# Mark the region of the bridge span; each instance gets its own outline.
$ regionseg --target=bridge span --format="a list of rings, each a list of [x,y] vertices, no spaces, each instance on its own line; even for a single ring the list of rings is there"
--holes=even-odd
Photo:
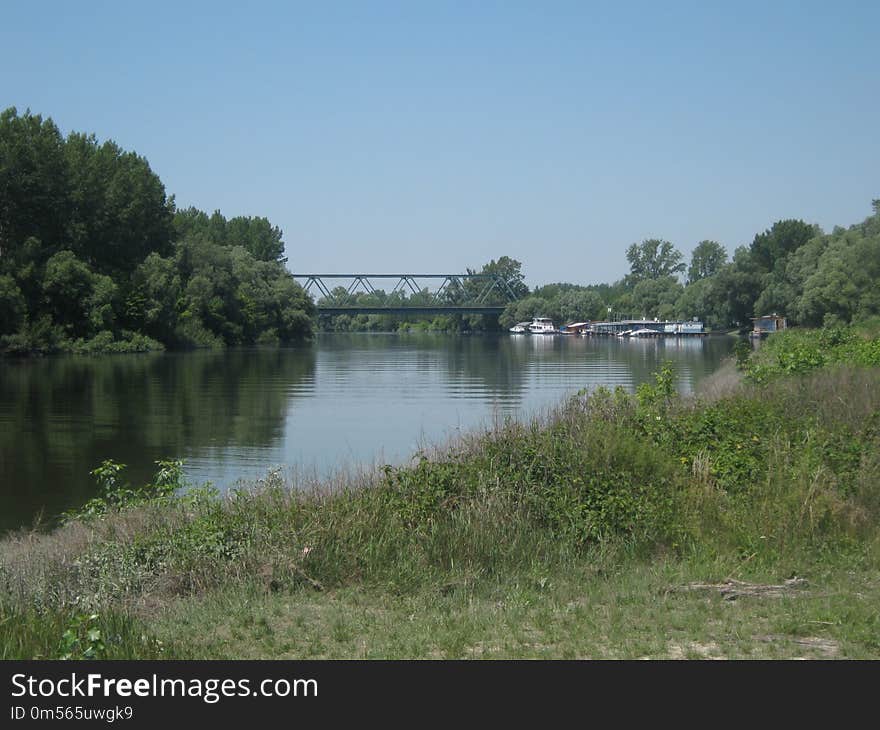
[[[466,314],[499,315],[504,311],[505,306],[419,306],[415,305],[407,306],[331,306],[317,305],[318,314],[325,315],[334,315],[347,314],[351,315],[366,314],[413,315],[431,315]]]
[[[507,304],[518,299],[509,282],[499,274],[469,273],[462,274],[395,274],[391,273],[357,274],[294,274],[294,278],[301,281],[306,292],[315,294],[318,313],[322,315],[357,314],[435,315],[444,314],[500,315]],[[380,281],[393,281],[394,285],[389,293],[375,285]],[[371,295],[366,302],[358,301],[358,295]],[[423,286],[427,280],[432,286]]]

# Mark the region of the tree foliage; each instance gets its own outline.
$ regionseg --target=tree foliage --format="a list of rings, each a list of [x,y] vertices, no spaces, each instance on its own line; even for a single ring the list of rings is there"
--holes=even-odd
[[[262,343],[285,343],[311,335],[314,304],[285,268],[283,233],[265,218],[241,216],[228,220],[217,211],[211,216],[192,208],[179,212],[146,159],[109,141],[100,144],[94,135],[72,133],[65,140],[52,120],[10,108],[0,114],[0,351],[115,350],[159,346],[213,346]]]
[[[715,275],[727,261],[727,252],[720,243],[710,240],[702,240],[695,248],[692,253],[691,263],[688,269],[688,282],[692,283]]]
[[[626,256],[631,268],[631,275],[633,279],[654,279],[672,276],[685,271],[685,266],[681,252],[677,250],[671,242],[658,239],[648,239],[639,244],[633,244],[627,249]]]
[[[145,158],[87,134],[73,133],[64,138],[52,119],[10,108],[0,113],[0,351],[27,353],[68,349],[82,351],[291,342],[311,334],[315,313],[314,303],[287,271],[282,231],[264,217],[209,214],[191,207],[179,211]],[[666,319],[699,317],[712,328],[750,327],[752,317],[777,311],[797,325],[843,324],[880,315],[880,200],[873,200],[873,214],[861,223],[826,234],[817,226],[795,219],[780,220],[735,250],[730,261],[722,244],[707,239],[694,246],[689,267],[671,241],[650,238],[626,248],[629,275],[608,284],[552,283],[529,292],[521,262],[504,255],[468,272],[498,275],[497,283],[470,279],[446,288],[443,303],[480,300],[487,305],[508,305],[499,320],[473,315],[436,317],[428,326],[457,331],[489,329],[544,315],[562,323],[627,316]],[[413,326],[403,317],[386,315],[325,317],[324,325],[332,329],[394,329]],[[358,302],[373,306],[435,303],[430,292],[373,292],[353,295]]]
[[[766,271],[772,271],[778,267],[783,266],[788,256],[820,232],[816,226],[810,225],[800,220],[787,219],[776,222],[770,229],[756,235],[750,247],[750,251],[755,263]]]

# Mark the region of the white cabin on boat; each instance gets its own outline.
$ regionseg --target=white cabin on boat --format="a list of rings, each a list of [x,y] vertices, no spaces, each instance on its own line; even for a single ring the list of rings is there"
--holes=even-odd
[[[529,332],[533,334],[556,334],[557,331],[555,326],[550,318],[538,317],[534,317],[528,328]]]

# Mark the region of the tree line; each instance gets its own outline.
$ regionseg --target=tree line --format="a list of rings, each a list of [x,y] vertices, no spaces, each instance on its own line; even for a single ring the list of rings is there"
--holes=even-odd
[[[75,132],[63,137],[52,119],[10,108],[0,113],[0,350],[8,354],[59,351],[127,351],[171,347],[216,346],[290,342],[312,335],[314,304],[285,268],[283,233],[265,218],[209,215],[194,208],[180,210],[144,157],[124,150],[111,140],[100,144],[94,136]]]
[[[711,330],[749,329],[751,317],[778,312],[795,324],[818,326],[860,321],[880,314],[880,201],[873,201],[873,214],[861,223],[827,233],[801,220],[780,220],[729,255],[725,247],[713,239],[699,242],[688,262],[672,242],[656,238],[634,243],[625,252],[631,271],[617,282],[600,284],[553,283],[528,289],[520,262],[505,255],[467,273],[498,274],[509,284],[516,301],[496,289],[482,303],[507,306],[501,316],[451,315],[428,319],[380,314],[316,318],[315,304],[287,270],[281,230],[262,217],[210,215],[194,208],[179,209],[145,158],[81,132],[63,137],[52,119],[10,108],[0,114],[0,353],[127,351],[150,349],[287,343],[311,336],[316,320],[322,329],[339,331],[425,329],[453,331],[493,330],[544,315],[559,323],[620,317],[671,319],[700,318]],[[484,283],[469,280],[447,288],[439,299],[429,292],[333,292],[335,303],[392,306],[474,301]]]
[[[725,247],[715,240],[703,240],[694,247],[689,263],[672,242],[652,238],[630,245],[626,251],[630,272],[617,282],[586,285],[562,282],[530,288],[526,286],[520,262],[505,255],[467,273],[494,273],[508,281],[517,296],[513,303],[496,291],[484,303],[508,305],[498,319],[479,315],[449,315],[420,320],[412,316],[375,314],[321,317],[321,328],[336,331],[387,331],[421,329],[468,331],[500,329],[538,316],[551,317],[557,324],[613,318],[643,318],[667,320],[701,319],[710,330],[750,330],[751,318],[776,312],[787,317],[791,324],[818,327],[863,321],[880,314],[880,200],[874,200],[873,214],[860,223],[825,234],[818,226],[794,219],[780,220],[729,255]],[[477,282],[465,282],[466,290],[448,289],[439,299],[426,290],[417,293],[374,291],[348,294],[343,287],[332,292],[334,302],[374,306],[423,305],[472,301],[481,285]]]
[[[751,329],[751,318],[776,312],[787,317],[792,324],[816,327],[863,321],[880,314],[880,200],[874,200],[872,215],[860,223],[825,234],[819,227],[800,220],[781,220],[755,236],[751,244],[738,247],[729,260],[726,248],[715,240],[702,240],[693,250],[689,264],[671,242],[653,238],[630,246],[626,253],[631,272],[615,283],[584,286],[568,283],[551,284],[535,288],[529,295],[507,307],[499,322],[504,327],[538,316],[549,316],[559,323],[620,317],[645,318],[666,320],[698,318],[714,330]]]

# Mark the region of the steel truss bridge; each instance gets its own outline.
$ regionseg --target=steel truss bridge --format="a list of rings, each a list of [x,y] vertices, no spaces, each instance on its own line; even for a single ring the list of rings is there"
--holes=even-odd
[[[358,314],[423,314],[428,315],[451,314],[501,314],[508,303],[518,299],[507,280],[496,274],[294,274],[294,278],[301,281],[307,294],[313,292],[320,298],[317,309],[319,315]],[[358,304],[352,300],[358,293],[377,294],[377,289],[373,281],[390,280],[395,282],[388,296],[399,292],[421,296],[422,300],[416,304],[403,303],[373,306]],[[430,287],[420,286],[426,280],[438,286],[433,292]],[[465,287],[465,282],[474,282],[477,286]],[[339,291],[340,287],[345,287],[345,294]],[[503,298],[504,303],[499,305],[498,300]]]

